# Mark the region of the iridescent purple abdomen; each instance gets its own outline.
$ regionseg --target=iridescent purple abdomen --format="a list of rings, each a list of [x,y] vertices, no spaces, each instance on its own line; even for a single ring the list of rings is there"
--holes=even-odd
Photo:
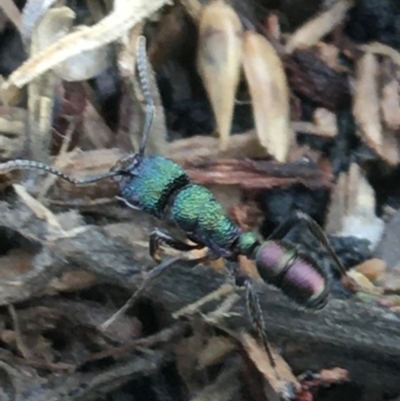
[[[265,241],[258,249],[255,256],[256,267],[262,279],[267,283],[273,285],[281,290],[287,296],[299,304],[308,308],[321,309],[326,305],[329,287],[328,278],[327,274],[314,262],[306,259],[298,255],[295,248],[277,241]]]

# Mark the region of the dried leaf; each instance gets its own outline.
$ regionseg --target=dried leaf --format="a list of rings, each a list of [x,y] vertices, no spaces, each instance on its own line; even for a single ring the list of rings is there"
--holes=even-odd
[[[95,49],[79,53],[56,65],[52,70],[62,79],[68,81],[76,81],[85,80],[97,75],[102,71],[109,67],[111,60],[109,46],[104,46]],[[40,42],[40,51],[51,45],[57,40],[59,40],[71,32],[71,30],[78,30],[83,27],[73,27],[73,23],[75,18],[75,13],[67,7],[61,7],[48,10],[38,25],[44,25],[43,20],[47,21],[45,26],[42,29],[43,34],[36,40]]]
[[[69,7],[61,7],[57,8],[53,8],[48,10],[37,24],[36,24],[32,38],[36,43],[32,43],[33,51],[31,49],[31,53],[37,53],[45,49],[55,43],[59,39],[64,36],[69,32],[73,25],[75,17],[75,13]]]
[[[112,54],[109,46],[104,46],[91,50],[85,51],[75,56],[69,58],[52,69],[60,79],[71,82],[82,81],[93,78],[111,66]],[[79,29],[75,30],[79,32]]]
[[[366,276],[359,272],[353,269],[347,272],[347,276],[353,280],[359,287],[361,291],[360,290],[360,295],[362,298],[364,294],[375,295],[381,295],[383,292],[382,288],[376,287]]]
[[[384,280],[387,266],[384,260],[376,258],[372,258],[356,266],[354,269],[362,274],[366,277],[373,282],[381,282]]]
[[[372,247],[378,242],[382,235],[384,227],[384,222],[375,215],[376,203],[374,190],[368,182],[358,165],[354,163],[350,166],[349,173],[341,173],[331,199],[327,220],[326,230],[329,234],[345,236],[353,236],[371,241]]]
[[[300,27],[289,39],[286,46],[286,51],[290,53],[294,50],[300,48],[306,48],[314,45],[318,42],[336,26],[343,20],[347,12],[354,4],[356,0],[339,0],[328,10],[321,13]]]
[[[239,79],[241,55],[242,24],[234,10],[228,4],[218,0],[211,3],[204,8],[199,24],[198,67],[201,76],[208,93],[213,109],[219,135],[221,148],[226,149],[230,133],[236,92]]]
[[[44,15],[48,8],[52,6],[57,0],[27,0],[22,12],[22,23],[21,34],[24,41],[28,42],[30,39],[35,26],[39,19]]]
[[[52,45],[48,47],[38,54],[32,57],[19,68],[11,74],[8,80],[3,86],[7,89],[13,85],[18,87],[22,87],[36,77],[52,68],[71,57],[86,51],[95,49],[101,47],[114,41],[126,33],[132,27],[155,12],[168,2],[168,0],[152,0],[151,2],[144,0],[133,2],[129,0],[116,0],[114,6],[115,7],[113,12],[96,24],[90,27],[85,27],[62,38]]]
[[[291,131],[289,111],[289,93],[286,78],[281,61],[275,50],[269,42],[262,36],[253,32],[246,32],[244,35],[243,46],[243,62],[245,74],[248,84],[252,100],[253,111],[257,133],[261,144],[277,161],[283,162],[287,160],[290,146],[293,139],[293,132]]]
[[[365,142],[369,146],[381,157],[390,164],[397,165],[400,160],[400,146],[394,134],[383,130],[380,113],[379,89],[378,84],[378,61],[374,55],[367,53],[358,61],[357,74],[353,111],[358,127],[357,132]]]
[[[84,51],[74,56],[70,57],[63,62],[56,65],[52,70],[60,79],[67,81],[81,81],[89,79],[97,75],[106,69],[111,65],[111,58],[110,51],[108,46],[102,46],[92,50]],[[36,40],[38,48],[42,50],[51,45],[56,41],[67,35],[71,31],[75,17],[75,13],[67,7],[52,8],[47,12],[39,24],[40,28],[39,34]],[[77,27],[76,30],[82,29],[84,27]]]
[[[290,367],[275,349],[271,348],[276,366],[275,370],[271,365],[269,359],[264,349],[248,334],[242,334],[241,338],[242,344],[250,359],[254,364],[257,369],[265,378],[275,392],[275,396],[285,393],[285,389],[289,385],[293,386],[296,390],[300,390],[300,384],[292,372]]]

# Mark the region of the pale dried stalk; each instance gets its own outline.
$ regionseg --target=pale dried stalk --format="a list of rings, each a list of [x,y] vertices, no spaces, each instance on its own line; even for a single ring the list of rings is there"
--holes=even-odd
[[[359,48],[367,53],[370,53],[383,56],[386,56],[392,59],[393,62],[399,66],[400,66],[400,54],[398,51],[391,47],[378,42],[373,42],[368,44],[359,46]]]
[[[53,68],[58,64],[69,58],[85,51],[92,50],[110,43],[114,41],[123,35],[132,27],[154,13],[169,1],[167,0],[140,0],[134,2],[126,0],[116,1],[114,11],[98,23],[91,27],[85,27],[64,37],[27,61],[11,75],[4,85],[6,89],[13,85],[18,87],[22,87],[39,75]]]
[[[18,30],[20,33],[22,29],[22,27],[21,15],[18,9],[12,0],[1,0],[0,2],[0,6],[5,14],[15,26]]]
[[[321,38],[327,34],[337,25],[341,22],[349,9],[354,5],[355,1],[353,0],[339,0],[333,7],[326,11],[321,13],[317,16],[304,24],[290,37],[286,46],[286,51],[290,53],[291,52],[298,48],[304,48],[312,46],[319,42]]]
[[[54,214],[41,203],[30,195],[23,186],[17,184],[13,184],[13,187],[16,193],[25,204],[29,208],[30,208],[38,219],[45,220],[48,226],[49,233],[61,234],[65,233],[57,218]]]

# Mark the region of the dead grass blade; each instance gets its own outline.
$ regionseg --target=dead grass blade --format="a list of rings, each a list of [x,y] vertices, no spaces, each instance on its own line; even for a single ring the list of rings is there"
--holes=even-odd
[[[316,44],[337,25],[341,22],[349,9],[354,5],[355,1],[353,0],[339,0],[328,10],[319,14],[314,18],[310,20],[303,25],[290,37],[286,46],[286,51],[290,53],[299,48],[307,48]]]
[[[199,30],[198,61],[197,62],[199,71],[207,90],[214,113],[218,132],[220,139],[220,145],[222,149],[226,149],[230,134],[234,107],[235,97],[240,75],[240,66],[242,49],[241,42],[243,29],[241,22],[233,9],[228,5],[221,1],[217,1],[211,3],[204,8],[200,21]]]
[[[262,36],[254,32],[249,32],[244,33],[243,48],[243,65],[252,100],[253,111],[257,134],[261,144],[277,161],[282,162],[287,161],[290,146],[293,139],[293,134],[290,123],[289,106],[289,91],[285,73],[280,59],[272,45]]]

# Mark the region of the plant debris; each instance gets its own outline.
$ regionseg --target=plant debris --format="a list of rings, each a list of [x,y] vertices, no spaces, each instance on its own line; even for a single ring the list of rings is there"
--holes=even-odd
[[[245,295],[227,273],[223,258],[194,265],[193,260],[206,256],[208,248],[183,253],[162,246],[160,255],[176,262],[148,288],[141,285],[156,264],[149,254],[149,236],[156,227],[183,235],[167,221],[160,221],[117,202],[118,188],[111,178],[80,187],[39,172],[0,174],[0,399],[35,401],[66,400],[244,400],[322,400],[336,398],[363,400],[399,397],[398,367],[400,363],[400,256],[399,252],[400,164],[400,6],[389,0],[347,0],[306,2],[195,0],[100,1],[6,0],[0,5],[0,162],[26,157],[53,166],[72,177],[83,178],[108,172],[119,161],[140,148],[148,95],[154,102],[155,114],[146,151],[170,158],[184,168],[193,181],[210,189],[237,226],[267,239],[294,212],[308,213],[322,228],[347,273],[341,277],[327,252],[300,222],[281,239],[302,254],[309,265],[317,264],[330,277],[328,306],[317,313],[305,311],[262,282],[256,264],[242,255],[236,263],[241,274],[251,277],[259,299],[271,356],[260,343],[245,309]],[[147,87],[143,90],[136,77],[137,43],[145,35],[150,66]],[[343,286],[343,276],[356,283],[356,295]],[[301,261],[296,253],[286,268],[284,278],[294,263]],[[125,304],[138,288],[141,296]]]

